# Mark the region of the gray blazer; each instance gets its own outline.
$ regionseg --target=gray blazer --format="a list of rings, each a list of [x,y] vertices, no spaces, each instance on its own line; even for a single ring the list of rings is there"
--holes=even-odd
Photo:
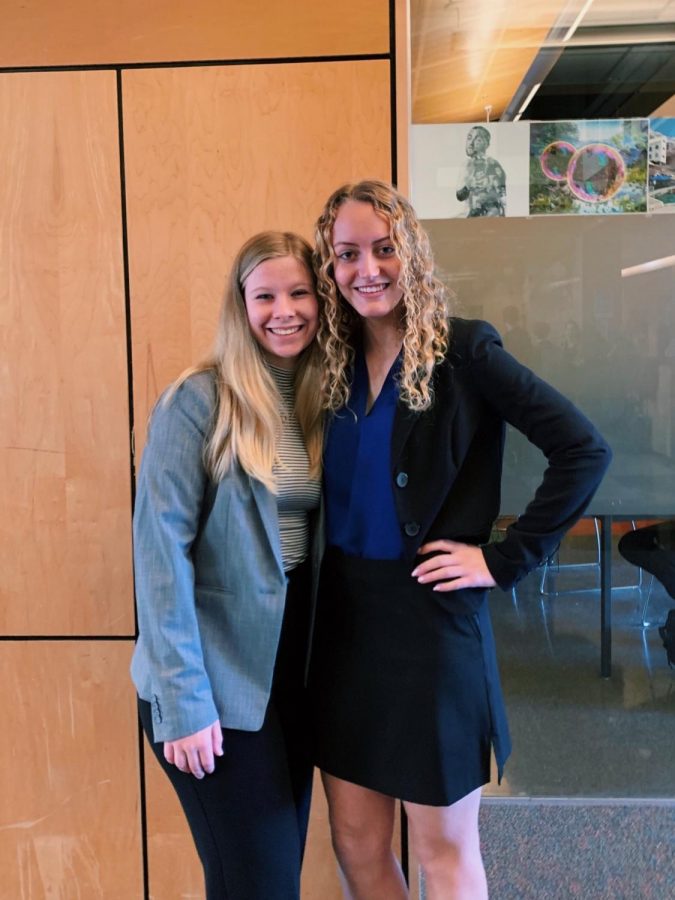
[[[139,635],[130,670],[139,696],[151,703],[155,741],[169,741],[194,733],[218,719],[224,727],[253,731],[261,728],[267,707],[285,603],[287,579],[283,567],[275,496],[236,465],[219,484],[212,481],[204,469],[202,452],[216,406],[215,381],[209,372],[188,377],[167,404],[160,399],[153,412],[139,475],[134,520],[134,556]],[[320,560],[318,542],[314,541],[313,565],[316,582]]]

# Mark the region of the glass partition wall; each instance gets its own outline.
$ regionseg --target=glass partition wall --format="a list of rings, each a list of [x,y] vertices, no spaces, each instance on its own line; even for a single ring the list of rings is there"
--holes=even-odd
[[[675,268],[635,269],[646,261],[672,254],[675,243],[675,218],[664,216],[574,217],[425,221],[440,272],[453,293],[454,312],[462,317],[487,319],[499,329],[507,349],[571,399],[597,424],[614,449],[614,461],[589,511],[637,519],[672,516],[675,509]],[[675,684],[655,629],[640,627],[641,612],[648,595],[651,621],[662,621],[672,602],[661,586],[614,555],[613,630],[614,662],[611,680],[599,678],[599,573],[596,535],[591,523],[581,523],[566,540],[550,572],[535,571],[508,596],[496,590],[490,599],[515,749],[501,786],[491,784],[486,795],[566,797],[659,797],[675,795],[670,750]],[[545,464],[541,453],[516,432],[508,430],[501,514],[517,515],[534,493]]]
[[[500,331],[507,349],[572,400],[590,417],[614,448],[615,459],[589,511],[642,518],[675,514],[675,267],[650,269],[645,262],[670,257],[675,250],[675,217],[631,215],[425,221],[440,271],[453,293],[456,315],[489,320]],[[516,433],[508,436],[502,513],[517,514],[531,496],[545,465],[541,454]]]
[[[585,520],[566,538],[551,572],[533,572],[509,595],[493,590],[490,602],[515,749],[501,785],[492,782],[484,794],[493,798],[674,799],[672,752],[675,682],[655,627],[641,625],[643,608],[648,601],[650,622],[661,622],[674,602],[660,585],[621,560],[615,549],[619,530],[631,528],[631,521],[675,516],[675,215],[659,214],[545,216],[512,218],[495,215],[425,220],[441,275],[453,292],[456,315],[487,319],[501,331],[507,349],[569,397],[598,425],[613,447],[615,460],[589,512],[615,516],[613,567],[613,665],[611,679],[599,678],[600,629],[598,548],[592,520]],[[599,0],[593,3],[494,4],[411,1],[412,124],[592,119],[675,116],[675,28],[664,3],[630,6]],[[544,464],[541,454],[516,433],[507,436],[502,514],[518,515],[536,487]],[[415,170],[412,166],[410,192],[415,199]]]

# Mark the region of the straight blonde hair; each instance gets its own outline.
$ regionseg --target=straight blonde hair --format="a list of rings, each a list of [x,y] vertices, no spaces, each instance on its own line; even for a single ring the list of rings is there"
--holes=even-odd
[[[201,372],[213,372],[216,384],[217,402],[212,429],[204,446],[204,462],[209,475],[216,481],[221,480],[236,462],[251,476],[263,483],[270,491],[277,492],[272,468],[279,463],[278,446],[282,423],[281,414],[282,398],[267,365],[261,348],[251,331],[245,305],[244,284],[255,268],[267,260],[291,256],[299,261],[307,270],[312,286],[316,291],[316,283],[312,265],[312,248],[301,236],[289,232],[266,231],[253,236],[241,247],[233,262],[221,307],[213,350],[206,359],[182,373],[167,394],[167,401],[187,378]],[[295,373],[295,410],[308,453],[310,478],[319,480],[321,472],[322,436],[321,353],[315,340],[300,355]]]

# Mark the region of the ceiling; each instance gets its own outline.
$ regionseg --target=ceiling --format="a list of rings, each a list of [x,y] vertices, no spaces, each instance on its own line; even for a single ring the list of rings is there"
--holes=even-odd
[[[503,119],[555,119],[621,117],[675,114],[675,26],[675,0],[469,0],[411,0],[411,89],[413,123],[462,122]]]

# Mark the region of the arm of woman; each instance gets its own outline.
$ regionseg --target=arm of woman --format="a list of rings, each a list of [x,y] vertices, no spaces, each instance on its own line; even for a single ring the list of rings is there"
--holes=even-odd
[[[202,452],[215,404],[215,389],[210,375],[202,374],[187,379],[169,400],[160,399],[153,412],[139,475],[134,518],[134,554],[137,607],[143,662],[151,686],[154,736],[157,741],[185,743],[199,754],[204,743],[195,736],[219,720],[205,666],[195,608],[195,577],[191,549],[198,530],[207,478],[202,459]]]
[[[611,450],[592,423],[566,398],[504,350],[499,335],[490,324],[472,323],[471,339],[463,363],[467,365],[472,385],[483,397],[488,409],[519,430],[545,454],[547,465],[541,482],[524,512],[508,527],[504,541],[489,543],[480,548],[449,541],[429,542],[420,548],[420,554],[434,552],[440,556],[423,561],[415,571],[415,576],[437,582],[437,590],[455,590],[466,587],[488,587],[497,585],[506,591],[556,549],[565,533],[585,511],[611,460]]]

